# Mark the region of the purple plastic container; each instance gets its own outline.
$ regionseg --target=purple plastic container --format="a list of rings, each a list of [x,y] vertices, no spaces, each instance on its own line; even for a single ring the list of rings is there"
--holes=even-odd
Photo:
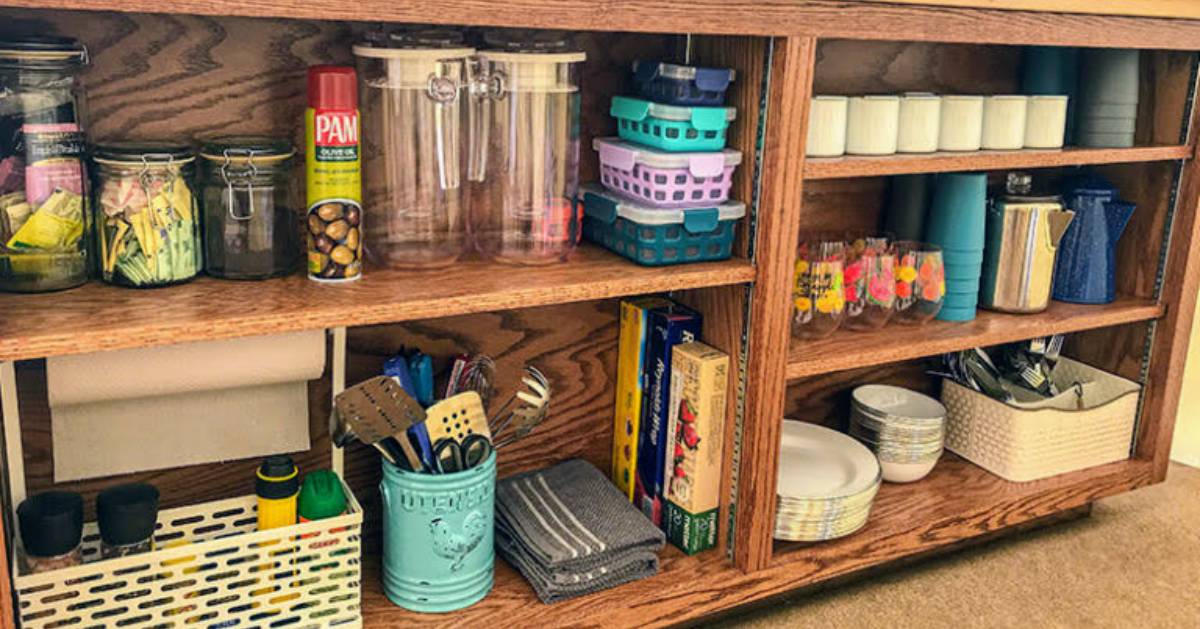
[[[734,171],[741,160],[741,152],[730,149],[713,152],[694,152],[672,153],[653,149],[614,138],[595,138],[592,145],[599,155],[601,170],[601,182],[609,189],[620,194],[660,208],[681,208],[721,204],[728,200]]]

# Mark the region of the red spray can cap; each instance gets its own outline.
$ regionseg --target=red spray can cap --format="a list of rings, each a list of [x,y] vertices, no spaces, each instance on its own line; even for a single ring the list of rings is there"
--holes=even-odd
[[[307,78],[307,93],[308,107],[315,109],[350,110],[358,108],[356,77],[355,68],[344,66],[319,65],[309,67]]]

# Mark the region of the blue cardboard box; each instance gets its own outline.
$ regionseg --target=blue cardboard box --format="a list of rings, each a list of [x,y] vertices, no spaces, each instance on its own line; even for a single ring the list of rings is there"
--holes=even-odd
[[[665,468],[668,419],[670,408],[671,370],[672,350],[674,346],[698,340],[701,334],[702,318],[699,312],[678,304],[653,309],[649,315],[649,332],[647,358],[644,363],[643,380],[643,404],[639,432],[634,503],[660,528],[663,522],[663,495],[667,472]]]

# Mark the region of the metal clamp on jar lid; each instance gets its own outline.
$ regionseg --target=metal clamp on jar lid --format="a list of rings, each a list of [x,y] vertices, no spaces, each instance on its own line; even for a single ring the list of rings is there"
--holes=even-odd
[[[264,179],[264,175],[270,175],[277,169],[284,166],[296,152],[288,140],[258,136],[226,136],[206,141],[201,147],[200,156],[217,167],[227,190],[226,206],[231,219],[242,221],[251,219],[256,211],[254,193],[256,184],[271,186],[270,179]],[[245,190],[248,194],[247,212],[243,215],[236,212],[237,204],[234,200],[234,190]]]
[[[61,69],[89,64],[89,55],[86,47],[73,38],[45,36],[43,37],[30,37],[0,40],[0,67],[12,67],[16,66],[30,68]]]

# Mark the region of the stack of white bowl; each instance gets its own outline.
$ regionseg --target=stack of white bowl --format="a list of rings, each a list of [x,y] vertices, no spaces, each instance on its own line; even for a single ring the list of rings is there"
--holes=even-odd
[[[883,480],[898,483],[914,482],[923,478],[932,471],[943,451],[945,433],[946,409],[939,401],[917,392],[894,386],[873,384],[857,387],[852,393],[850,434],[869,448],[879,459]]]
[[[798,421],[784,421],[778,481],[776,522],[774,537],[781,540],[811,542],[833,539],[855,532],[866,524],[872,504],[880,485],[880,466],[874,455],[860,443],[840,432],[817,425]]]

